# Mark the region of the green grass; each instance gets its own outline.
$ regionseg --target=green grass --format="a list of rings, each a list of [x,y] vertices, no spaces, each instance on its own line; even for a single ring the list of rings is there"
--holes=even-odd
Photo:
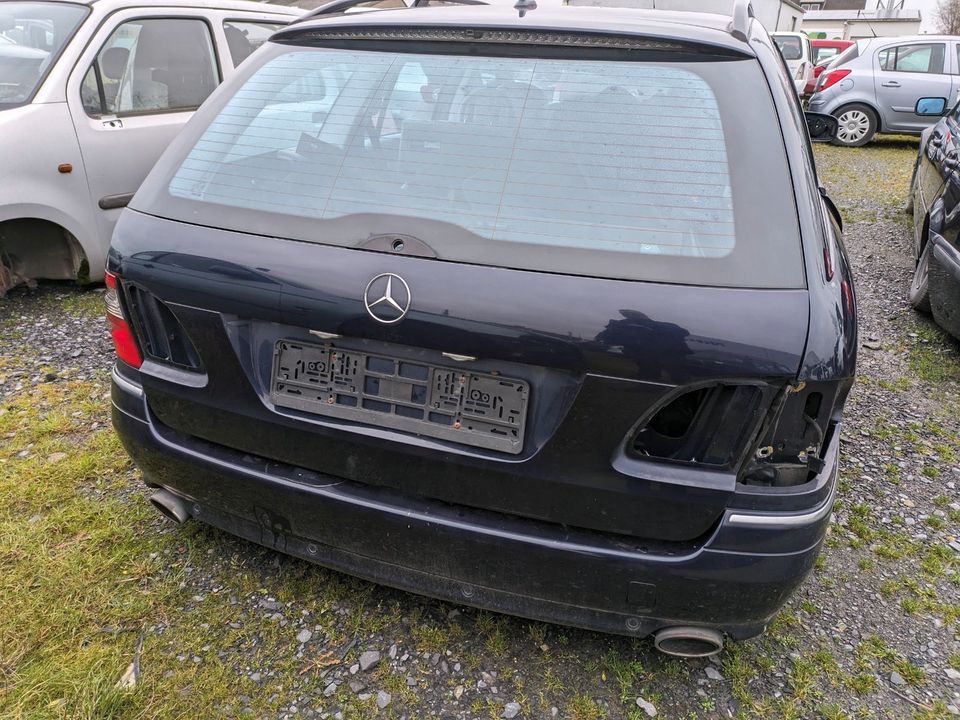
[[[916,330],[918,337],[914,343],[909,346],[908,361],[911,369],[918,378],[932,384],[941,384],[947,382],[960,382],[960,354],[956,342],[952,341],[944,332],[934,326],[917,326]]]
[[[818,173],[833,201],[840,209],[846,224],[874,221],[879,217],[896,218],[905,205],[918,144],[917,139],[897,136],[881,136],[870,145],[866,157],[861,150],[838,147],[827,144],[815,145],[815,154]]]

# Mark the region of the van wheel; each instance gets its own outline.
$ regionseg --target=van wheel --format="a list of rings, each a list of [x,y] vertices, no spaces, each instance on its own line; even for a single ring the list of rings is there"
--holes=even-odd
[[[867,106],[859,104],[851,104],[842,108],[835,114],[839,123],[839,129],[834,144],[847,147],[860,147],[871,141],[876,134],[878,123],[876,115],[872,109]]]
[[[917,310],[926,313],[931,313],[931,307],[929,293],[929,273],[930,257],[932,253],[931,249],[934,243],[928,240],[923,249],[916,267],[909,294],[909,303]]]

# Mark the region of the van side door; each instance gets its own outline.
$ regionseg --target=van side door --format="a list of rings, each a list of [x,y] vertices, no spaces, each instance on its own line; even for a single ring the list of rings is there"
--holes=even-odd
[[[67,84],[67,98],[88,177],[88,183],[102,238],[108,243],[117,217],[168,144],[223,77],[216,48],[215,21],[202,9],[180,8],[136,8],[116,13],[99,29],[78,62]]]

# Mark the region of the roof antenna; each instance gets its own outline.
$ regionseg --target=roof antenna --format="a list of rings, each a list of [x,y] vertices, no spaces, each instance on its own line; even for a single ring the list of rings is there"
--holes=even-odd
[[[537,9],[537,4],[536,0],[518,0],[514,6],[514,8],[518,11],[520,19],[524,17],[527,11]]]

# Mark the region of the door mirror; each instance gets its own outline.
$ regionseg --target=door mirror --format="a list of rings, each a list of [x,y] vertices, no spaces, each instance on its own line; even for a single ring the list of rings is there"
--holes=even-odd
[[[118,47],[114,46],[107,49],[100,55],[100,68],[103,75],[107,78],[114,81],[119,81],[122,77],[127,66],[130,52],[127,48]]]
[[[836,138],[839,127],[839,122],[833,115],[819,113],[807,112],[805,114],[809,134],[811,142],[831,142]]]
[[[915,114],[919,116],[925,116],[938,117],[943,116],[947,108],[947,100],[943,98],[928,97],[930,98],[920,98],[917,103],[915,109]]]

